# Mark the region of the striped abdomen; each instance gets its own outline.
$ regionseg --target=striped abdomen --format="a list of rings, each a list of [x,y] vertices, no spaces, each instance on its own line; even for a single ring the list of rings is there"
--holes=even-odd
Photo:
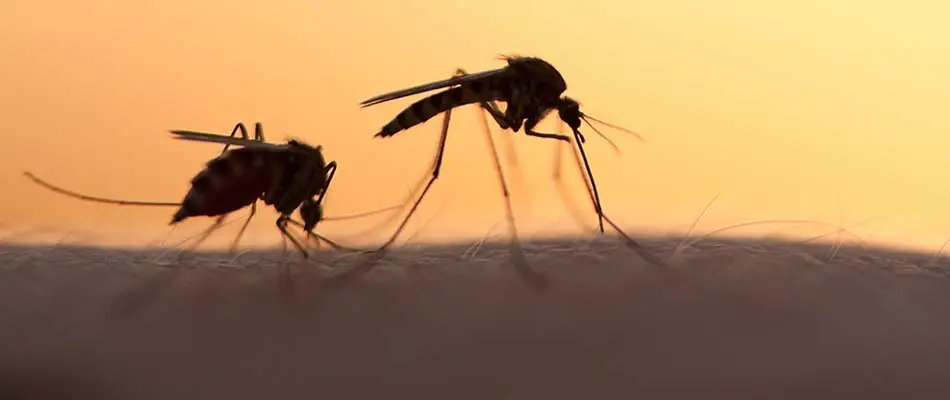
[[[172,224],[194,216],[220,216],[251,205],[277,182],[282,177],[284,166],[282,153],[273,149],[245,148],[231,150],[207,163],[206,168],[197,174],[191,181],[191,188],[184,198],[181,207],[172,219]]]
[[[485,79],[468,82],[457,87],[440,92],[417,101],[405,109],[379,131],[375,136],[387,137],[422,123],[447,110],[464,105],[486,101],[499,100],[506,101],[511,91],[510,79],[502,77],[494,77]]]

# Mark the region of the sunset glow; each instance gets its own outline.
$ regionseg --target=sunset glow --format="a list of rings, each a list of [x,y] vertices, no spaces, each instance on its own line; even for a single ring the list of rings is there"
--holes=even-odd
[[[151,243],[167,234],[173,209],[120,207],[76,201],[41,189],[21,176],[24,170],[74,190],[102,196],[161,201],[181,201],[192,177],[221,147],[169,140],[168,129],[186,129],[228,133],[237,121],[263,123],[267,141],[281,142],[292,136],[318,145],[340,166],[324,207],[327,216],[357,213],[401,203],[427,170],[437,143],[440,117],[388,139],[373,138],[375,132],[418,96],[360,109],[359,102],[378,94],[447,77],[459,66],[471,72],[503,66],[497,54],[516,53],[541,57],[559,68],[585,113],[641,133],[646,142],[607,127],[601,130],[622,148],[619,156],[601,139],[589,131],[587,145],[605,211],[632,233],[685,231],[708,202],[721,193],[696,229],[704,231],[754,219],[811,219],[853,227],[854,232],[870,241],[925,248],[939,247],[950,234],[950,156],[950,122],[945,113],[950,101],[950,25],[945,23],[946,7],[933,2],[881,2],[837,1],[759,2],[750,0],[641,2],[592,1],[370,2],[128,1],[103,0],[95,3],[6,1],[0,20],[0,81],[6,143],[0,149],[0,182],[7,192],[0,203],[0,228],[17,231],[55,225],[56,236],[68,231],[102,233],[94,242]],[[474,106],[454,113],[443,174],[400,242],[463,238],[475,241],[488,233],[503,234],[503,202]],[[562,203],[552,179],[556,143],[493,128],[496,146],[514,146],[519,171],[508,170],[521,233],[534,234],[591,232],[597,221],[571,159],[565,156],[565,173],[583,228]],[[395,228],[395,223],[377,227],[385,217],[322,224],[317,230],[351,245],[379,241]],[[246,242],[278,243],[274,212],[262,205]],[[774,225],[737,231],[820,235],[834,228]],[[212,222],[202,217],[176,228],[176,238],[193,235]],[[218,233],[215,243],[228,243],[239,222]],[[553,115],[541,127],[554,131]]]

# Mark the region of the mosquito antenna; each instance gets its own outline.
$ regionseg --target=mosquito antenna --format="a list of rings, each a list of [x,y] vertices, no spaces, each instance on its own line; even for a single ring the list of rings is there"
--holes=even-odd
[[[621,155],[619,147],[611,140],[601,132],[597,128],[584,118],[581,119],[603,139],[607,141],[614,150],[617,155]]]
[[[646,140],[638,133],[629,129],[618,126],[604,121],[589,115],[585,113],[581,113],[581,118],[590,125],[588,119],[598,123],[621,131],[626,133],[631,134],[638,138],[640,141],[645,142]]]
[[[82,200],[120,205],[153,206],[159,206],[176,207],[182,204],[179,202],[157,202],[131,201],[90,196],[81,194],[56,186],[41,179],[29,172],[25,170],[24,175],[35,183],[51,191]]]

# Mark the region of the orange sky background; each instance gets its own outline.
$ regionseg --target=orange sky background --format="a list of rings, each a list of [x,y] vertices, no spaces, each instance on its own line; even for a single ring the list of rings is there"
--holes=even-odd
[[[0,221],[6,230],[56,226],[59,231],[99,232],[100,238],[144,244],[164,236],[173,208],[144,209],[84,203],[37,188],[21,176],[23,169],[84,193],[142,200],[179,201],[191,178],[220,147],[169,140],[168,129],[188,129],[228,133],[236,121],[263,122],[268,141],[284,141],[290,134],[319,145],[341,166],[326,201],[326,216],[366,211],[399,203],[426,170],[437,141],[439,118],[388,139],[373,139],[378,130],[415,97],[360,110],[358,102],[377,94],[446,77],[458,66],[473,71],[499,67],[498,53],[517,53],[542,57],[557,67],[569,83],[568,91],[590,115],[642,132],[647,143],[609,128],[604,130],[624,151],[618,158],[603,140],[588,132],[588,148],[606,211],[630,231],[672,232],[685,229],[713,196],[723,192],[697,228],[706,231],[737,222],[774,218],[815,219],[847,225],[874,218],[853,230],[869,240],[932,248],[950,237],[950,134],[950,77],[947,8],[934,2],[795,1],[765,2],[748,0],[636,2],[598,1],[289,1],[277,2],[169,0],[70,2],[4,0],[0,22],[0,97],[5,131],[0,153],[0,183],[6,192],[0,205]],[[482,237],[504,215],[499,192],[475,110],[466,107],[455,114],[442,177],[406,234],[419,240],[453,236]],[[518,154],[522,181],[510,173],[522,233],[578,232],[596,223],[577,173],[568,174],[587,227],[582,229],[561,204],[550,176],[555,143],[494,128],[495,143],[508,134]],[[322,224],[319,230],[350,245],[382,238],[395,224],[369,236],[361,234],[383,218]],[[276,243],[275,212],[261,208],[250,239]],[[767,230],[816,235],[830,230],[822,227],[769,226]],[[211,219],[195,219],[174,231],[182,238],[200,231]],[[220,236],[225,243],[238,228],[233,223]],[[550,131],[556,125],[551,117],[541,126]]]

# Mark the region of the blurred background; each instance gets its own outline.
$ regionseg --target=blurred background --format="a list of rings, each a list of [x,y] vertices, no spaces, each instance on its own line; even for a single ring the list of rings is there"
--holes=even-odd
[[[377,94],[447,77],[459,66],[471,72],[501,67],[497,54],[517,53],[541,57],[555,65],[569,83],[568,92],[592,116],[642,133],[646,142],[610,128],[603,129],[623,150],[620,156],[590,131],[587,147],[606,212],[632,232],[661,234],[685,231],[712,197],[719,196],[696,229],[708,231],[738,222],[781,218],[818,220],[849,227],[869,241],[916,248],[937,248],[950,236],[948,127],[945,111],[950,102],[947,9],[933,2],[789,1],[764,3],[750,0],[637,2],[505,1],[285,1],[279,2],[166,0],[71,2],[1,0],[4,11],[0,17],[0,105],[3,111],[4,145],[0,147],[0,218],[5,240],[41,240],[146,245],[166,236],[174,209],[121,207],[81,202],[43,190],[21,176],[24,170],[83,193],[139,200],[180,201],[194,176],[221,147],[169,140],[169,128],[229,133],[236,122],[263,122],[267,140],[281,143],[291,135],[320,146],[340,167],[326,200],[326,216],[351,214],[399,204],[427,172],[438,140],[439,118],[385,140],[372,136],[416,96],[360,110],[359,102]],[[442,175],[403,238],[415,242],[479,238],[503,232],[503,203],[474,106],[455,112]],[[597,223],[579,174],[566,162],[564,175],[573,199],[565,207],[551,178],[557,143],[493,129],[502,153],[509,142],[518,157],[518,171],[508,170],[522,235],[590,233]],[[396,228],[383,217],[324,223],[318,230],[347,244],[378,242]],[[279,244],[274,211],[261,207],[244,244]],[[835,228],[771,225],[735,231],[754,234],[780,231],[805,237],[829,232]],[[173,232],[181,239],[201,231],[212,219],[189,219]],[[239,221],[214,236],[209,245],[229,243]],[[554,130],[553,115],[541,127]]]

